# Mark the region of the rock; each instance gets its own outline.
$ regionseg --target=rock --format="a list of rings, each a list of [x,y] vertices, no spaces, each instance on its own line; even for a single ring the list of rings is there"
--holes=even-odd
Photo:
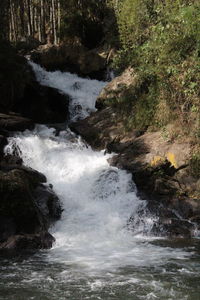
[[[31,182],[34,186],[36,186],[40,183],[46,183],[46,176],[41,173],[29,167],[27,167],[22,165],[22,161],[21,159],[11,155],[6,155],[2,160],[0,163],[0,170],[4,172],[9,172],[13,170],[16,170],[23,171],[23,172]]]
[[[0,113],[0,128],[1,130],[14,131],[23,131],[27,129],[31,130],[34,128],[34,124],[33,121],[27,118],[22,117],[19,115],[12,113],[14,114],[6,114]]]
[[[99,112],[92,113],[90,117],[83,120],[81,120],[75,123],[70,124],[70,128],[75,132],[83,137],[93,148],[98,149],[102,149],[106,148],[106,145],[112,141],[117,137],[122,136],[124,131],[123,128],[123,124],[120,122],[118,122],[118,119],[114,109],[108,106],[107,108]]]
[[[5,242],[10,236],[15,235],[16,231],[16,226],[14,221],[12,217],[8,217],[0,216],[0,243]]]
[[[48,232],[48,228],[54,221],[59,219],[62,211],[58,197],[55,194],[52,189],[42,184],[46,182],[46,177],[37,171],[22,165],[20,160],[18,165],[15,156],[12,160],[10,155],[6,163],[3,161],[0,166],[0,226],[0,248],[13,248],[19,249],[40,248],[49,248],[52,244],[54,239]]]
[[[41,42],[39,40],[29,36],[25,38],[22,38],[21,40],[17,42],[15,47],[20,54],[25,55],[29,54],[30,52],[31,51],[37,48],[41,45]]]
[[[22,115],[31,119],[36,123],[46,124],[47,123],[61,123],[67,121],[68,117],[68,110],[69,102],[70,98],[65,95],[61,94],[58,90],[50,87],[45,86],[41,86],[37,81],[33,81],[26,86],[23,97],[15,101],[15,105],[13,106],[13,110],[20,113]]]
[[[8,169],[10,165],[18,167],[16,166],[22,166],[23,162],[23,160],[19,157],[18,152],[19,151],[17,147],[14,151],[16,153],[14,154],[6,154],[2,159],[0,163],[0,169],[2,170],[3,168]]]
[[[1,80],[0,91],[0,112],[7,113],[11,111],[16,99],[23,97],[25,87],[33,80],[34,74],[27,62],[26,58],[22,56],[18,55],[15,48],[11,46],[9,42],[3,41],[0,48],[0,76]]]
[[[22,235],[16,235],[9,237],[7,241],[3,243],[0,244],[0,249],[18,250],[47,249],[51,248],[53,244],[55,241],[54,237],[49,233],[47,232],[43,232],[39,234],[32,234],[26,235],[28,234]]]
[[[42,66],[49,71],[53,71],[57,70],[68,71],[77,73],[81,75],[88,75],[92,77],[96,75],[100,74],[105,71],[106,67],[106,55],[102,53],[99,49],[95,49],[89,50],[78,42],[71,44],[73,43],[66,44],[59,46],[47,46],[47,45],[39,47],[38,50],[31,52],[31,58],[34,62],[38,63]]]
[[[68,114],[68,104],[69,98],[59,93],[59,91],[53,88],[40,86],[31,67],[23,56],[18,55],[15,49],[10,46],[9,43],[4,42],[1,46],[0,53],[0,75],[1,79],[0,94],[0,130],[15,131],[23,131],[26,129],[33,129],[34,125],[33,122],[42,123],[61,123],[66,121]],[[9,113],[12,111],[16,113]]]
[[[190,222],[189,221],[176,218],[174,219],[163,219],[165,220],[160,219],[159,222],[155,223],[152,229],[152,233],[153,233],[160,236],[165,236],[167,235],[174,238],[175,237],[191,237],[195,229],[195,225]]]
[[[141,87],[142,82],[141,82],[139,77],[135,72],[133,68],[129,67],[119,76],[116,77],[104,87],[96,101],[96,108],[101,109],[106,107],[107,106],[106,101],[111,102],[112,100],[116,100],[121,98],[121,97],[126,95],[127,91],[129,91],[130,88],[134,90],[136,91],[131,91],[133,94],[137,91],[135,90]]]
[[[58,198],[55,194],[52,189],[52,187],[48,187],[41,185],[40,185],[35,189],[34,193],[34,197],[38,207],[39,207],[39,210],[43,213],[41,214],[50,221],[50,223],[60,219],[62,211],[60,204],[60,202]]]
[[[2,157],[4,153],[4,147],[6,146],[8,142],[6,137],[2,135],[0,135],[0,157]]]
[[[10,217],[14,220],[18,233],[30,233],[37,232],[43,225],[43,221],[40,215],[32,196],[31,190],[34,189],[34,185],[22,170],[14,169],[6,173],[0,172],[0,215],[4,217]]]

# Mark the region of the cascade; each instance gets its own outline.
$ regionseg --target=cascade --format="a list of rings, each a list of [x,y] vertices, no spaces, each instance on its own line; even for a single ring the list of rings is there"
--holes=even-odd
[[[108,160],[113,154],[104,154],[104,151],[94,151],[87,145],[67,127],[57,135],[55,129],[42,125],[37,125],[34,131],[27,131],[20,133],[9,139],[9,144],[6,149],[6,153],[11,153],[18,148],[25,165],[29,166],[45,174],[49,183],[53,184],[54,189],[61,201],[64,209],[62,217],[51,229],[51,233],[55,236],[56,242],[52,249],[39,254],[30,260],[22,262],[19,267],[27,271],[23,275],[22,283],[31,288],[43,281],[43,288],[48,294],[52,284],[54,288],[47,299],[166,299],[172,299],[165,294],[165,288],[166,282],[162,283],[154,278],[148,273],[149,268],[155,268],[157,272],[168,272],[167,265],[175,259],[185,261],[191,256],[191,252],[183,249],[174,249],[168,246],[164,247],[156,243],[157,238],[148,234],[155,220],[147,215],[135,229],[130,230],[127,224],[131,216],[139,217],[138,211],[145,208],[146,202],[139,199],[136,194],[136,188],[132,180],[132,175],[109,165]],[[54,72],[48,72],[35,63],[30,62],[40,84],[57,88],[62,93],[67,94],[71,97],[70,106],[71,121],[86,117],[95,110],[95,100],[106,83],[95,80],[84,79],[70,73]],[[178,297],[179,293],[174,286],[170,292]],[[126,297],[119,293],[126,286]],[[25,299],[38,299],[36,293],[36,297]],[[182,295],[179,299],[187,299]],[[119,295],[115,297],[111,295]]]

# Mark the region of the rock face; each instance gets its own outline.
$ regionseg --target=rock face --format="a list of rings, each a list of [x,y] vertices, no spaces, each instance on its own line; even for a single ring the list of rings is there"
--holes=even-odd
[[[0,92],[0,112],[6,115],[0,115],[0,127],[10,131],[15,131],[29,129],[33,126],[33,122],[42,123],[61,123],[67,121],[69,97],[63,95],[57,90],[49,87],[41,86],[36,80],[34,72],[24,57],[17,55],[16,51],[7,43],[2,43],[0,51],[0,77],[1,81]],[[20,115],[33,121],[20,119]],[[14,114],[10,114],[11,111],[21,115]]]
[[[0,79],[1,83],[0,88],[0,112],[4,113],[8,113],[11,111],[16,99],[23,97],[25,87],[34,79],[34,75],[25,58],[21,56],[17,55],[16,50],[7,42],[2,42],[0,49]]]
[[[47,231],[51,223],[59,219],[62,211],[59,200],[51,188],[44,185],[46,179],[44,175],[34,170],[23,166],[21,160],[13,156],[8,156],[1,160],[0,169],[0,249],[9,248],[21,249],[24,248],[48,248],[52,246],[54,239]]]
[[[119,76],[116,77],[109,83],[106,86],[102,91],[97,99],[96,104],[96,108],[101,109],[107,107],[106,102],[110,102],[114,99],[120,98],[129,88],[133,87],[136,89],[141,84],[139,78],[139,76],[135,73],[133,68],[129,67]]]
[[[32,130],[34,127],[34,122],[31,120],[27,118],[24,118],[19,115],[15,113],[5,114],[0,113],[0,129],[6,131],[12,131],[10,132],[17,131],[23,131],[27,129]]]
[[[69,100],[70,98],[65,95],[61,94],[58,90],[50,87],[45,86],[41,86],[35,79],[30,84],[26,85],[23,97],[16,100],[13,106],[13,110],[20,113],[23,116],[31,119],[36,123],[46,124],[49,123],[53,124],[54,123],[62,123],[68,120],[68,112]]]
[[[0,76],[1,80],[0,91],[0,249],[28,249],[51,248],[54,239],[48,231],[51,224],[60,218],[62,210],[59,200],[50,186],[48,187],[46,183],[46,177],[42,174],[30,168],[25,167],[21,158],[14,155],[10,155],[4,156],[4,148],[8,141],[6,139],[16,131],[32,130],[36,123],[59,123],[67,121],[69,98],[62,95],[56,89],[40,86],[35,77],[34,73],[24,57],[19,56],[13,48],[7,43],[2,43],[0,51]]]
[[[7,137],[13,133],[11,132],[18,131],[23,131],[27,129],[32,130],[34,127],[35,126],[32,120],[29,120],[31,119],[21,117],[19,114],[9,112],[11,113],[8,114],[0,113],[0,163],[3,158],[4,154],[4,148],[7,144]]]
[[[86,119],[70,125],[72,130],[79,134],[95,149],[106,149],[106,151],[117,153],[109,160],[112,165],[125,169],[132,173],[134,181],[137,187],[139,196],[144,199],[148,199],[148,207],[149,212],[158,218],[158,223],[154,225],[153,231],[160,235],[165,234],[172,236],[190,236],[196,227],[200,229],[200,202],[198,198],[194,196],[194,191],[199,190],[199,183],[198,179],[191,176],[188,165],[191,154],[192,145],[187,139],[183,140],[171,141],[166,138],[161,131],[152,132],[137,130],[132,130],[128,132],[125,130],[122,118],[117,110],[113,106],[107,105],[107,101],[112,98],[112,95],[119,95],[123,82],[124,77],[122,75],[122,85],[120,85],[120,78],[115,79],[101,92],[97,105],[101,109]],[[127,81],[126,86],[133,83],[133,81]]]
[[[105,70],[106,64],[106,54],[101,52],[97,49],[89,50],[85,47],[79,43],[75,44],[66,44],[62,46],[56,47],[58,46],[50,46],[52,47],[45,46],[41,47],[37,50],[32,52],[31,58],[34,62],[38,63],[50,71],[59,70],[66,71],[75,72],[82,75],[88,75],[92,76]]]

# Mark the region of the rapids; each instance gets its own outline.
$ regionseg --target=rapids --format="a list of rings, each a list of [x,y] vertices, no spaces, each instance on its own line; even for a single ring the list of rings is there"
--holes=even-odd
[[[149,234],[154,221],[153,217],[145,217],[134,230],[130,230],[128,223],[130,216],[134,215],[138,218],[137,211],[145,208],[146,202],[139,199],[136,194],[136,188],[129,173],[108,165],[108,158],[112,155],[94,151],[68,128],[57,135],[55,129],[45,126],[37,125],[34,131],[26,131],[22,133],[18,133],[10,139],[5,151],[9,154],[17,148],[25,164],[45,174],[49,183],[53,184],[54,189],[61,200],[64,209],[62,219],[51,228],[51,233],[56,237],[56,242],[51,250],[40,252],[32,256],[24,255],[10,258],[2,257],[1,264],[0,299],[60,299],[131,299],[135,300],[144,299],[173,299],[182,300],[187,299],[198,300],[200,289],[196,283],[199,279],[199,245],[198,240],[190,241],[169,241],[155,237]],[[30,62],[39,82],[44,85],[58,88],[62,93],[70,95],[70,113],[72,121],[88,116],[95,108],[95,102],[96,98],[106,83],[88,79],[84,79],[70,73],[54,72],[47,72],[39,66]]]

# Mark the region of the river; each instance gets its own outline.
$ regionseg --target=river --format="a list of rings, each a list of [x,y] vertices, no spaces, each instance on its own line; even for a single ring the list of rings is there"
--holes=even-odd
[[[129,173],[110,166],[107,160],[113,154],[106,154],[102,151],[94,151],[69,129],[66,124],[66,129],[57,134],[55,129],[42,125],[37,125],[34,131],[26,131],[22,133],[18,133],[10,139],[6,151],[11,153],[14,148],[18,147],[25,164],[45,174],[49,183],[53,184],[54,190],[62,201],[63,209],[62,219],[51,228],[51,232],[57,240],[52,249],[40,251],[35,253],[19,253],[14,256],[8,254],[0,257],[0,300],[24,300],[28,299],[45,300],[114,299],[127,300],[156,299],[196,300],[200,300],[200,246],[199,239],[195,238],[190,240],[182,239],[173,240],[152,236],[150,232],[155,218],[144,215],[141,220],[137,213],[141,208],[145,209],[146,201],[138,199],[136,195],[136,188]],[[70,107],[71,120],[87,117],[95,108],[95,100],[106,83],[95,80],[84,79],[70,73],[54,72],[47,72],[36,64],[30,63],[36,74],[38,81],[42,84],[57,88],[63,93],[71,96]],[[128,220],[133,214],[138,221],[134,229],[128,227]]]

